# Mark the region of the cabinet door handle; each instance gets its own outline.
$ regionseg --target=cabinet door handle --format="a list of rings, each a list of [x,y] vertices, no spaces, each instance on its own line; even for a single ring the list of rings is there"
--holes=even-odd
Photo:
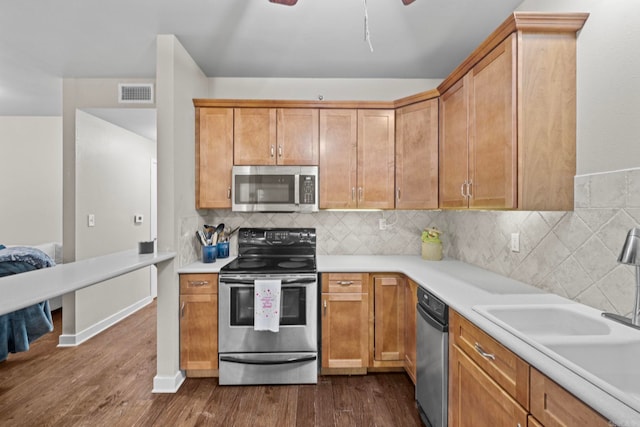
[[[183,300],[180,311],[181,315],[181,317],[184,317],[185,306],[185,302]]]
[[[473,195],[471,190],[473,185],[473,181],[471,179],[467,184],[467,197],[472,199]]]
[[[364,190],[363,192],[363,187],[359,187],[358,190],[358,200],[361,201],[363,200],[363,196]]]
[[[283,156],[283,152],[282,145],[279,145],[278,148],[278,153],[279,157],[282,157]]]
[[[475,342],[474,347],[475,349],[480,355],[489,360],[495,361],[495,355],[490,353],[485,352],[481,345],[479,343]]]
[[[228,187],[227,194],[227,199],[231,199],[231,187]]]
[[[467,197],[465,191],[465,187],[467,183],[466,179],[461,185],[460,189],[461,195],[464,199],[465,198]]]
[[[401,192],[400,189],[397,189],[397,201],[400,201],[401,196]]]
[[[271,145],[270,148],[270,156],[273,157],[274,157],[275,153],[275,149],[274,145]]]
[[[327,309],[327,301],[325,300],[323,301],[324,315],[326,315]]]
[[[198,287],[200,287],[205,286],[209,284],[209,281],[205,280],[200,280],[202,281],[190,281],[188,282],[189,286]]]
[[[355,187],[352,187],[352,201],[355,201],[355,191],[356,191]]]
[[[352,281],[338,281],[337,284],[342,286],[346,286],[351,285],[355,282]]]

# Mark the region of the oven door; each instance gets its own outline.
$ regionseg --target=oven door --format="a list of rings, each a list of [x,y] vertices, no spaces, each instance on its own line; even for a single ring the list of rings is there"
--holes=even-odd
[[[264,352],[317,352],[317,275],[311,274],[281,277],[257,275],[220,276],[219,291],[219,353]],[[254,279],[282,279],[281,294],[280,325],[279,332],[263,331],[254,331]]]

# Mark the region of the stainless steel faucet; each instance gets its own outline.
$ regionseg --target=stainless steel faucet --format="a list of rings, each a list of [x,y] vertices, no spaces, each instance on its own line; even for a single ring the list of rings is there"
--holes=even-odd
[[[636,289],[634,306],[631,319],[611,313],[602,313],[603,316],[635,327],[640,328],[640,315],[639,317],[640,304],[640,228],[632,228],[628,233],[620,255],[618,258],[618,262],[624,264],[636,266]]]

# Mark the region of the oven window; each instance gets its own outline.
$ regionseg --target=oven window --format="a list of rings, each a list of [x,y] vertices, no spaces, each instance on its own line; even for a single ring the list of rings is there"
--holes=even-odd
[[[306,287],[281,287],[281,294],[280,325],[306,325]],[[231,287],[231,299],[230,322],[231,326],[254,326],[254,287]]]
[[[235,202],[238,204],[272,204],[279,203],[291,204],[295,203],[295,175],[236,175],[235,180]]]

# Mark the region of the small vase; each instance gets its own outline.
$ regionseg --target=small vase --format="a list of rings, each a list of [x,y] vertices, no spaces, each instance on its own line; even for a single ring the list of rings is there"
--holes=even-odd
[[[426,260],[438,261],[442,259],[442,243],[438,242],[422,242],[422,258]]]

